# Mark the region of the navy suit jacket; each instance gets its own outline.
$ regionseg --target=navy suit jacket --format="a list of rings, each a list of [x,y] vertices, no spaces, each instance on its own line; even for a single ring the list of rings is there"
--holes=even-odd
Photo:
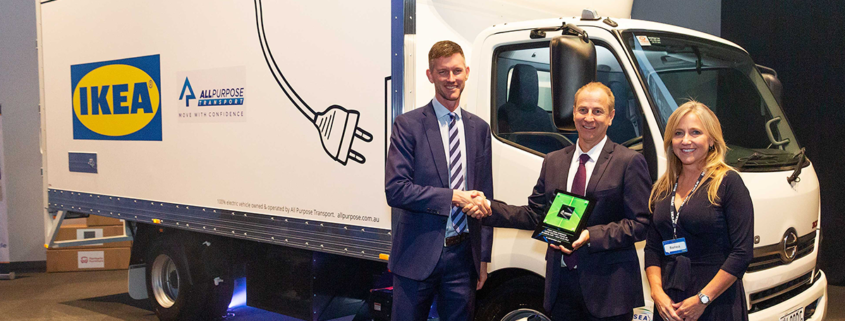
[[[391,251],[388,267],[395,274],[415,280],[425,280],[434,270],[444,246],[446,223],[451,210],[453,192],[450,188],[449,169],[439,127],[433,106],[430,102],[425,106],[399,116],[395,120],[386,164],[385,189],[388,204],[395,209]],[[489,200],[493,197],[491,139],[490,127],[485,121],[462,109],[462,117],[465,133],[467,189],[482,191]],[[492,227],[482,227],[479,220],[467,217],[474,265],[478,274],[481,260],[489,262],[492,242]]]
[[[640,268],[634,243],[645,239],[650,216],[648,202],[651,186],[645,158],[638,153],[608,140],[600,154],[586,189],[586,196],[596,199],[596,205],[587,223],[587,229],[590,235],[589,248],[586,244],[573,253],[578,256],[578,264],[575,273],[579,273],[581,290],[588,310],[592,316],[603,318],[631,312],[633,308],[644,305]],[[485,225],[533,230],[543,219],[557,189],[566,190],[570,166],[575,149],[574,145],[546,155],[540,175],[526,206],[512,206],[499,201],[492,201],[493,215],[483,220]],[[546,254],[547,268],[544,307],[550,311],[558,294],[561,265],[562,252],[549,247]]]

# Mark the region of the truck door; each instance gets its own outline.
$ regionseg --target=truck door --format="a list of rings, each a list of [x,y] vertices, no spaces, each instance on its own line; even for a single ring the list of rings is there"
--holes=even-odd
[[[477,113],[489,120],[494,137],[494,168],[499,169],[494,175],[496,197],[515,204],[522,204],[531,190],[545,154],[568,146],[577,141],[577,133],[572,125],[572,108],[575,91],[588,81],[598,81],[609,87],[614,97],[615,118],[607,133],[610,140],[646,154],[652,168],[652,178],[656,177],[656,160],[653,141],[643,144],[643,136],[653,140],[647,130],[638,93],[631,84],[625,54],[614,35],[607,30],[593,27],[584,27],[595,49],[594,61],[590,67],[581,66],[588,62],[571,60],[580,59],[578,55],[565,54],[557,59],[570,68],[552,72],[550,42],[561,33],[548,31],[545,37],[532,39],[530,29],[493,34],[484,40],[481,57],[487,56],[491,64],[477,64],[473,74],[485,77],[477,83],[491,86],[478,85]],[[566,93],[558,95],[560,103],[554,104],[552,84],[558,79],[564,88],[557,89]],[[594,76],[583,75],[581,79],[569,72],[574,66],[586,73],[595,72]]]
[[[644,97],[642,91],[631,85],[634,74],[624,50],[615,36],[607,30],[594,27],[585,27],[593,48],[590,54],[565,52],[567,45],[552,58],[555,37],[560,36],[561,31],[546,31],[545,38],[528,28],[507,31],[488,28],[489,34],[474,48],[472,72],[477,84],[475,113],[489,121],[493,136],[492,138],[495,198],[513,205],[525,205],[537,180],[545,154],[571,145],[577,141],[578,136],[572,123],[572,110],[574,95],[578,88],[590,81],[598,81],[609,87],[614,97],[615,118],[608,130],[609,139],[637,151],[651,153],[646,157],[656,169],[654,143],[647,129],[639,97]],[[530,231],[496,228],[494,235],[492,261],[489,267],[492,284],[497,284],[497,274],[513,276],[517,272],[528,278],[542,278],[545,272],[545,244],[532,239]],[[523,307],[536,306],[532,289],[490,289],[491,295],[509,290],[520,292],[519,300]],[[511,310],[507,304],[501,308],[515,313],[519,308]],[[542,300],[542,286],[538,297]],[[577,44],[572,50],[579,51]]]

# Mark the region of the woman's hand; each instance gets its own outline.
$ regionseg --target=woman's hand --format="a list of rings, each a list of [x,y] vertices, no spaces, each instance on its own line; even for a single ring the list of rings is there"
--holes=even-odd
[[[674,307],[675,303],[661,290],[652,290],[652,298],[655,304],[655,308],[663,320],[672,321],[683,321],[684,319],[679,316],[676,312]]]
[[[697,295],[689,298],[683,301],[678,303],[674,303],[673,306],[676,311],[678,316],[684,320],[690,320],[694,321],[698,319],[703,313],[706,307],[704,304],[703,305]]]

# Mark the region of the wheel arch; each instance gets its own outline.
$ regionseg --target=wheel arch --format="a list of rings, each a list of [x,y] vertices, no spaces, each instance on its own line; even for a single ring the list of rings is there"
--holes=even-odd
[[[508,281],[522,277],[531,277],[536,278],[544,283],[545,281],[544,277],[532,271],[519,268],[505,268],[489,273],[488,278],[484,286],[477,294],[477,298],[479,301],[483,300],[493,293],[500,286]]]

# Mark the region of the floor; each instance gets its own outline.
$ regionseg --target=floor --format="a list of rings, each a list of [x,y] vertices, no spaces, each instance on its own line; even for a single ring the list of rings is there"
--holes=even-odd
[[[117,271],[50,273],[18,273],[15,280],[0,280],[0,320],[63,320],[73,321],[126,320],[149,321],[158,320],[147,301],[132,299],[127,292],[127,270]],[[229,316],[225,320],[272,320],[289,321],[298,320],[262,310],[248,307],[241,307],[229,311]]]
[[[82,320],[135,320],[152,321],[157,319],[146,300],[137,301],[130,298],[127,292],[127,271],[114,271],[61,273],[19,273],[14,281],[0,280],[0,320],[67,320],[71,321]],[[829,286],[828,291],[829,296],[828,315],[827,321],[845,321],[845,286]],[[297,320],[255,308],[241,307],[229,311],[229,317],[225,320],[272,320],[290,321]]]

